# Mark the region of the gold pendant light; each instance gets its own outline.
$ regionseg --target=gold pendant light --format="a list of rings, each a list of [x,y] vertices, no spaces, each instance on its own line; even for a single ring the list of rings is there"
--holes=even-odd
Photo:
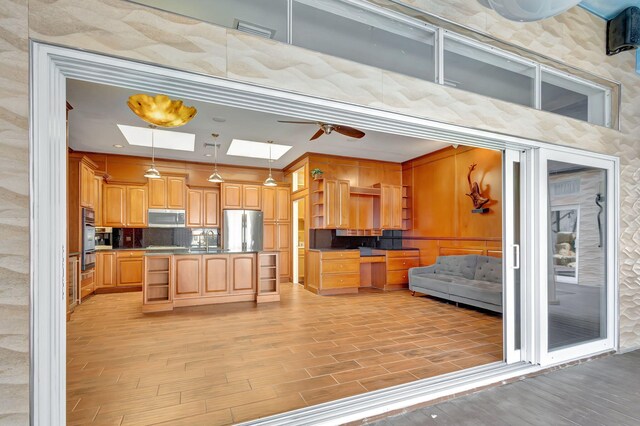
[[[148,125],[151,130],[151,136],[152,156],[152,160],[151,167],[145,171],[144,177],[150,179],[157,179],[161,178],[160,172],[155,168],[155,156],[154,137],[155,129],[158,127],[154,125]]]
[[[220,144],[215,143],[213,144],[205,144],[205,146],[214,146],[214,169],[213,173],[209,176],[208,181],[214,183],[223,183],[224,180],[219,173],[217,167],[217,154],[219,147],[220,149]],[[214,142],[219,135],[212,132],[212,135]]]
[[[271,145],[269,145],[269,171],[269,175],[263,184],[264,186],[273,187],[277,186],[277,182],[275,180],[272,176],[271,161],[272,163],[271,154]],[[273,144],[273,141],[268,141],[269,144]]]
[[[144,94],[137,94],[129,97],[127,104],[132,111],[140,118],[148,123],[162,127],[178,127],[187,123],[193,119],[197,113],[197,108],[185,106],[181,100],[172,100],[166,95],[159,94],[154,97]]]

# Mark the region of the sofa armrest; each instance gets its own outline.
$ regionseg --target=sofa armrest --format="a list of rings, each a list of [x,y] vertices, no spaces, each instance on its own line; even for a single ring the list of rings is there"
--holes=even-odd
[[[435,272],[435,265],[429,265],[431,266],[409,268],[409,275],[426,274],[434,274]]]

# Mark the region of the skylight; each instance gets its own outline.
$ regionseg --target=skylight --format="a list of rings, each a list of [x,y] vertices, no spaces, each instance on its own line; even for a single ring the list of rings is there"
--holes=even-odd
[[[195,134],[155,129],[153,137],[154,147],[157,149],[163,149],[194,152],[195,143]],[[152,143],[152,130],[148,128],[117,124],[118,127],[130,145],[147,147],[151,147]]]
[[[245,140],[233,139],[227,151],[227,155],[265,159],[269,159],[269,147],[271,147],[271,160],[279,160],[284,154],[290,150],[293,146],[284,145],[273,143],[269,143],[250,141]]]

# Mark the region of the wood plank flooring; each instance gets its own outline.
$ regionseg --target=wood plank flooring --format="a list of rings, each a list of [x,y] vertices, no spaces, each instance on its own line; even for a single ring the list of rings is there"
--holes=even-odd
[[[375,422],[375,426],[406,426],[471,425],[475,426],[530,425],[556,425],[583,426],[594,425],[637,426],[640,422],[640,350],[635,352],[598,359],[513,383],[455,399]]]
[[[68,323],[67,416],[69,425],[99,424],[120,425],[173,424],[196,425],[230,424],[261,417],[500,360],[502,356],[502,320],[498,315],[456,306],[425,297],[412,297],[408,291],[385,292],[366,290],[354,295],[324,297],[315,295],[291,284],[282,284],[282,302],[258,305],[249,302],[182,308],[167,313],[141,314],[141,292],[96,295],[78,307]]]

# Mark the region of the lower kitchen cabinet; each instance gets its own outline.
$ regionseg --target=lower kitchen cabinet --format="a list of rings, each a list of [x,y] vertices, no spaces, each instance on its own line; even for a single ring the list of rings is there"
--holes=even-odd
[[[90,270],[81,272],[80,291],[80,296],[81,300],[92,294],[95,290],[95,268]]]
[[[140,250],[141,251],[118,251],[116,254],[116,268],[117,274],[116,285],[119,286],[142,286],[143,282],[143,259],[144,251]]]
[[[203,279],[201,293],[204,296],[226,295],[230,293],[229,278],[229,257],[226,255],[203,255]]]
[[[183,255],[179,256],[174,256],[174,270],[175,292],[175,298],[196,297],[200,296],[201,269],[202,259],[201,255]]]
[[[236,294],[251,293],[255,293],[256,289],[256,254],[236,254],[229,256],[229,260],[231,277],[231,284],[232,293]]]
[[[116,253],[111,251],[107,252],[96,252],[96,288],[108,287],[112,287],[116,285]]]

